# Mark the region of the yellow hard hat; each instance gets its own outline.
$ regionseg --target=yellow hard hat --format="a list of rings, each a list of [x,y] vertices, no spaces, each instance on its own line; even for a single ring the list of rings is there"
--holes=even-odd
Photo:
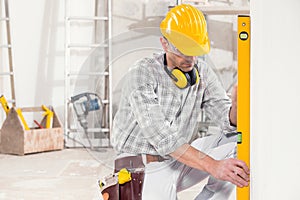
[[[162,35],[170,41],[179,51],[185,55],[190,56],[200,56],[209,53],[210,49],[210,44],[207,31],[207,27],[205,18],[202,12],[196,8],[190,5],[185,4],[181,4],[171,9],[167,14],[165,18],[161,23],[160,28]]]

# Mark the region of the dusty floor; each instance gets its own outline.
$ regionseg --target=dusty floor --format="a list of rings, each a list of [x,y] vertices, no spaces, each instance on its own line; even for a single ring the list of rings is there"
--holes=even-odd
[[[52,200],[99,200],[99,191],[97,183],[99,178],[112,172],[112,165],[115,154],[112,149],[105,149],[100,152],[93,152],[80,148],[75,148],[71,149],[66,149],[59,151],[54,151],[20,156],[0,154],[0,200],[39,200],[43,199]],[[193,199],[203,186],[203,182],[196,186],[178,194],[179,200],[186,200]],[[231,200],[236,199],[233,197]]]

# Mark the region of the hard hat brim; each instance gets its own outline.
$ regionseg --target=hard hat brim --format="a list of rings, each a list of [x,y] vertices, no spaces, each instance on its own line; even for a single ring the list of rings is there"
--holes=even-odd
[[[187,56],[201,56],[209,53],[210,49],[210,42],[208,38],[208,36],[205,41],[201,41],[201,43],[198,41],[196,41],[197,35],[194,40],[194,38],[188,37],[185,35],[176,31],[172,31],[172,34],[170,34],[166,33],[166,29],[161,29],[161,31],[164,37],[165,37],[183,54]]]

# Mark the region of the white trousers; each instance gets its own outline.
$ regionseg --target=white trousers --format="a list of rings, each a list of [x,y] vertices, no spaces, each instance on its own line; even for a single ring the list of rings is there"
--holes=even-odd
[[[177,200],[177,193],[193,186],[205,179],[210,175],[206,172],[195,169],[175,160],[169,160],[162,162],[152,162],[148,164],[145,164],[145,175],[142,196],[142,200]],[[194,141],[191,145],[197,149],[205,153],[218,160],[226,158],[235,157],[236,147],[236,136],[227,137],[222,135],[212,135],[206,137],[200,138]],[[215,179],[214,177],[210,176],[207,184],[196,199],[199,200],[207,200],[209,199],[224,200],[228,199],[234,187],[233,184]]]

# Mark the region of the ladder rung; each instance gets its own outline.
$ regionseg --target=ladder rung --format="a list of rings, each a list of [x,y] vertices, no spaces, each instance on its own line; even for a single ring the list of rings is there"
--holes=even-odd
[[[89,128],[88,127],[87,132],[109,132],[109,129],[107,128]],[[74,129],[68,129],[68,132],[82,132],[82,131],[80,128],[79,130],[72,128]]]
[[[108,47],[108,45],[106,44],[70,44],[66,46],[69,48],[87,48],[102,47]]]
[[[9,44],[2,44],[1,43],[0,48],[11,48],[11,45]]]
[[[89,21],[100,20],[104,20],[102,21],[108,20],[108,17],[100,17],[84,16],[71,16],[73,17],[68,17],[67,20],[72,21]]]
[[[10,103],[15,103],[15,99],[7,99],[7,102]]]
[[[104,104],[108,104],[110,102],[108,101],[110,100],[104,99],[100,101]]]
[[[70,76],[107,76],[110,74],[107,72],[95,72],[83,73],[75,72],[71,72],[67,75]]]
[[[109,100],[105,99],[103,100],[102,101],[103,104],[108,104],[109,102]]]
[[[14,72],[0,72],[1,77],[2,76],[9,75],[14,75]]]
[[[9,18],[5,17],[1,17],[0,20],[1,21],[9,21]]]
[[[202,14],[213,15],[241,15],[245,14],[245,15],[250,13],[250,7],[248,6],[235,7],[233,6],[207,6],[203,5],[203,6],[199,4],[200,5],[195,7],[199,9],[204,13]]]

